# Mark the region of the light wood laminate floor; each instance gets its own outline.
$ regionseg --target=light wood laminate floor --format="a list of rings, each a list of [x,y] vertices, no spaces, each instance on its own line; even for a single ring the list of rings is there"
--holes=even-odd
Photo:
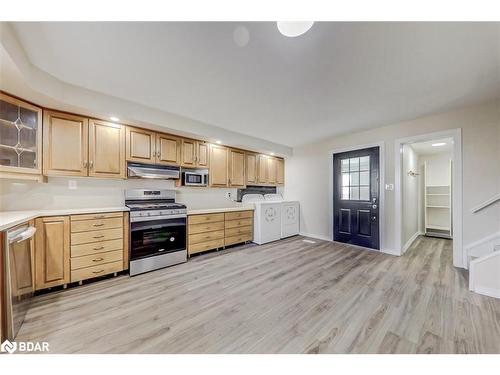
[[[192,258],[188,263],[133,277],[123,276],[37,297],[16,340],[49,341],[51,353],[470,353],[500,353],[500,301],[468,292],[467,272],[453,268],[451,241],[419,237],[404,256],[396,257],[340,244],[316,240],[314,244],[303,242],[302,236],[260,246],[250,245]]]

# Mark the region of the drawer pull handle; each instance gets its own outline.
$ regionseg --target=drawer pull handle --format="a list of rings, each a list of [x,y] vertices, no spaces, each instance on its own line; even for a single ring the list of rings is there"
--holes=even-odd
[[[104,225],[104,223],[100,223],[98,224],[96,223],[92,225],[95,227],[99,227]]]
[[[100,250],[104,249],[104,246],[100,246],[100,247],[93,248],[93,250]]]
[[[105,237],[104,235],[99,235],[97,236],[92,237],[96,239],[97,239]]]
[[[98,274],[104,272],[103,268],[102,270],[97,271],[93,271],[94,274]]]
[[[93,262],[99,262],[104,260],[104,258],[100,257],[102,258],[99,258],[93,259]]]

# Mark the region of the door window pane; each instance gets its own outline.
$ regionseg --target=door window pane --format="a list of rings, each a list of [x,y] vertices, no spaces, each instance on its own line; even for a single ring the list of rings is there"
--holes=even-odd
[[[346,200],[361,200],[366,201],[370,200],[370,156],[365,156],[361,157],[351,158],[341,160],[341,171],[342,175],[341,192],[341,199]]]

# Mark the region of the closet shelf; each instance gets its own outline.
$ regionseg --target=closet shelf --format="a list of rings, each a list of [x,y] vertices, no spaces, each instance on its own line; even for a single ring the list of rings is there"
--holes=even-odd
[[[432,205],[428,205],[425,207],[430,208],[434,208],[447,209],[451,208],[448,206]]]
[[[428,225],[427,224],[426,229],[443,230],[445,231],[449,231],[452,229],[448,226],[432,225]]]

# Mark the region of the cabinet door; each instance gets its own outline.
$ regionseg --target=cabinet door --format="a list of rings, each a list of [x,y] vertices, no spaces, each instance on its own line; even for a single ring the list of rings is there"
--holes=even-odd
[[[43,174],[51,176],[88,176],[88,119],[86,118],[74,115],[49,111],[44,111],[43,140]]]
[[[234,187],[243,187],[246,185],[245,174],[245,154],[243,151],[230,149],[229,152],[230,155],[229,160],[229,186]]]
[[[277,172],[276,179],[276,183],[279,185],[284,185],[284,159],[276,159],[277,166],[276,170]]]
[[[260,184],[267,184],[268,180],[268,169],[267,156],[265,155],[257,155],[257,183]]]
[[[147,163],[155,163],[155,132],[137,128],[130,127],[126,127],[126,159],[129,161]]]
[[[197,163],[196,162],[196,146],[197,142],[193,140],[187,139],[182,139],[181,156],[182,161],[181,159],[182,166],[191,167],[196,167]]]
[[[276,159],[272,157],[268,157],[267,159],[268,173],[268,183],[274,185],[276,184],[277,170],[277,168]]]
[[[209,176],[210,186],[219,187],[227,187],[228,183],[228,150],[226,147],[215,145],[210,145],[210,174]]]
[[[126,161],[125,152],[125,129],[123,125],[97,120],[90,119],[89,124],[89,176],[115,178],[125,178]]]
[[[180,165],[180,158],[181,142],[179,138],[165,134],[159,134],[159,132],[156,136],[156,146],[157,154],[156,161],[158,164],[173,165]]]
[[[203,142],[197,142],[197,163],[198,167],[207,168],[209,167],[209,146],[207,143]]]
[[[249,184],[256,184],[257,182],[257,155],[255,154],[250,153],[246,153],[246,183]]]
[[[37,231],[35,235],[35,286],[37,290],[46,288],[66,284],[70,282],[70,239],[69,216],[61,216],[59,217],[48,217],[36,219],[35,224]]]
[[[0,92],[0,171],[17,173],[42,174],[42,169],[41,161],[42,159],[42,109],[7,95]]]

